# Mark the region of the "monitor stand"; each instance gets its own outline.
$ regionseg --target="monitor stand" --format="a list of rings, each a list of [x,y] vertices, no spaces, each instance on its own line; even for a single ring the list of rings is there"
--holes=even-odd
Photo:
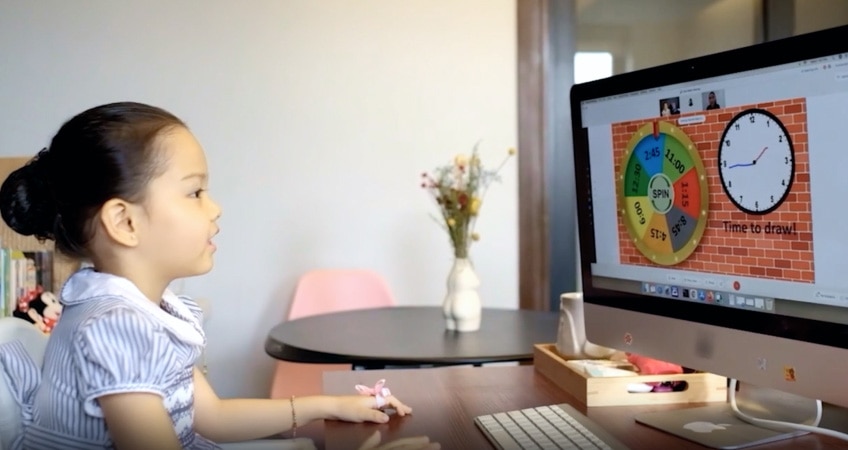
[[[723,402],[701,407],[638,414],[635,418],[637,422],[666,432],[711,448],[720,449],[740,449],[804,435],[805,431],[777,431],[752,425],[736,417],[729,403]],[[815,401],[772,389],[746,384],[737,391],[736,399],[739,410],[751,416],[762,419],[811,424],[815,416]],[[848,433],[848,409],[824,404],[820,427]]]

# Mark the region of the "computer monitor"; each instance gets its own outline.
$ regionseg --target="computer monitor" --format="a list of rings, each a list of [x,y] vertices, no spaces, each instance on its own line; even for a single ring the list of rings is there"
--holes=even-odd
[[[848,132],[848,27],[839,27],[619,75],[573,86],[571,100],[578,226],[586,334],[590,342],[667,361],[848,408]]]

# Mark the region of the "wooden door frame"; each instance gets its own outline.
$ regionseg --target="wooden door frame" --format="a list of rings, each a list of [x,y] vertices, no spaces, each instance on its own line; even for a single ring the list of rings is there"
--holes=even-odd
[[[548,308],[549,288],[549,254],[547,196],[545,169],[546,127],[545,95],[546,73],[549,59],[548,38],[548,0],[517,0],[517,66],[518,162],[519,298],[519,309],[544,310]]]
[[[570,89],[573,83],[573,57],[576,45],[576,0],[517,0],[517,85],[519,165],[518,174],[519,204],[519,305],[520,309],[557,310],[559,293],[573,291],[578,287],[577,268],[574,172],[571,127]]]

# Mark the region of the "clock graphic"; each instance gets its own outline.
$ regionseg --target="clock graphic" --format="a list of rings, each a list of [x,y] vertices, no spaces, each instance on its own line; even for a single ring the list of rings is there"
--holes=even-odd
[[[734,205],[742,211],[750,214],[759,215],[767,214],[779,207],[789,194],[794,179],[795,169],[794,149],[791,137],[783,123],[773,114],[766,110],[754,108],[744,110],[733,117],[725,128],[718,149],[719,174],[724,192]]]

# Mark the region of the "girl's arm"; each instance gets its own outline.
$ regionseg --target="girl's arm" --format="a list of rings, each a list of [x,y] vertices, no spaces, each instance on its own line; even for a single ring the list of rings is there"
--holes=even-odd
[[[176,434],[171,419],[163,405],[162,397],[158,395],[149,393],[123,393],[103,396],[97,399],[103,414],[110,436],[114,443],[116,448],[120,450],[147,450],[151,449],[180,450],[181,446]]]
[[[262,438],[281,433],[291,429],[293,425],[292,405],[290,399],[219,399],[200,371],[195,368],[194,375],[194,386],[195,406],[194,427],[197,432],[206,438],[216,442],[236,442]],[[336,419],[355,422],[368,421],[382,423],[388,421],[388,416],[380,410],[375,409],[375,398],[358,395],[354,396],[320,396],[298,397],[293,400],[297,425],[303,425],[317,419]],[[387,399],[390,406],[396,409],[401,416],[409,414],[412,410],[392,396]]]

